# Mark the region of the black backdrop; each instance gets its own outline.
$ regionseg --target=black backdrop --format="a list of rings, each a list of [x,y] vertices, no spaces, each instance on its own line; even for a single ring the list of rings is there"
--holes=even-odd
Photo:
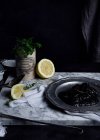
[[[16,37],[33,36],[43,44],[43,48],[37,51],[37,61],[43,58],[47,58],[51,59],[54,63],[56,67],[56,71],[90,71],[99,70],[98,64],[93,67],[93,65],[88,63],[86,48],[82,34],[81,29],[81,13],[85,4],[85,0],[58,0],[60,1],[54,0],[32,0],[24,1],[12,0],[6,1],[8,0],[4,0],[1,2],[0,0],[0,58],[14,58],[14,55],[12,53],[12,49],[14,46]],[[42,126],[33,126],[29,127],[21,126],[9,126],[7,130],[7,136],[3,139],[17,139],[15,138],[22,139],[49,139],[64,139],[62,140],[69,139],[88,139],[88,138],[92,139],[97,138],[95,139],[100,139],[99,133],[96,129],[91,131],[92,127],[90,130],[85,129],[86,133],[80,136],[76,132],[74,132],[68,128],[55,128],[47,126],[46,127]]]
[[[39,50],[37,50],[37,61],[38,61],[43,58],[47,58],[51,59],[54,63],[56,68],[56,71],[67,71],[73,69],[78,66],[77,65],[77,64],[81,64],[87,62],[87,55],[86,48],[82,34],[81,27],[81,15],[85,2],[84,0],[64,0],[60,1],[54,0],[33,0],[24,1],[12,0],[8,1],[4,0],[0,5],[0,57],[3,58],[13,58],[14,56],[12,52],[12,48],[14,47],[16,37],[32,36],[34,37],[43,44],[43,48]]]
[[[10,58],[8,59],[14,58],[14,56],[12,52],[12,48],[16,45],[15,44],[16,37],[25,37],[32,36],[43,44],[43,48],[37,50],[37,63],[41,58],[46,58],[50,59],[54,62],[56,69],[56,71],[100,71],[100,68],[98,64],[90,64],[89,60],[88,62],[87,51],[84,41],[81,28],[82,20],[82,12],[86,3],[85,0],[58,0],[60,1],[54,0],[29,0],[25,1],[21,0],[12,0],[8,1],[6,0],[2,0],[4,1],[0,1],[0,58]]]

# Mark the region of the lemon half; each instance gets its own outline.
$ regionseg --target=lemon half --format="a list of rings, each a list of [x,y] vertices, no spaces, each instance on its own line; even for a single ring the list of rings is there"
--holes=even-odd
[[[24,91],[24,86],[26,85],[22,84],[18,84],[14,85],[11,89],[11,97],[14,99],[18,99],[22,96]]]
[[[49,78],[53,76],[55,72],[55,68],[53,62],[51,60],[47,59],[42,59],[42,61],[41,59],[37,65],[36,70],[37,75],[42,78]]]

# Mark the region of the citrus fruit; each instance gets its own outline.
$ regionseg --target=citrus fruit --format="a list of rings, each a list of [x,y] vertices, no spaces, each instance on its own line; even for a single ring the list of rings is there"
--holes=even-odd
[[[11,97],[14,99],[18,99],[23,95],[24,89],[24,84],[18,84],[14,85],[11,89]]]
[[[43,59],[39,61],[36,67],[36,72],[39,77],[44,78],[49,78],[53,76],[55,72],[55,68],[53,62],[51,60],[47,59]]]

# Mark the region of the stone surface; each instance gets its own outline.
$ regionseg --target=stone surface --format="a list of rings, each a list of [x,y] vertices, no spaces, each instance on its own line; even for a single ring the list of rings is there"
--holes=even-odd
[[[3,88],[0,95],[0,113],[3,114],[7,115],[7,118],[1,115],[0,120],[1,121],[3,125],[24,125],[31,124],[29,125],[37,124],[38,122],[46,124],[64,125],[66,126],[69,125],[100,125],[100,123],[87,119],[80,117],[79,117],[68,115],[64,112],[61,112],[52,108],[49,107],[43,108],[42,109],[37,107],[38,108],[34,108],[28,105],[28,104],[20,106],[14,108],[10,108],[7,104],[7,103],[9,100],[8,96],[10,93],[10,89],[6,88]],[[100,73],[76,73],[60,72],[56,72],[54,76],[52,78],[44,80],[36,79],[33,80],[37,82],[37,84],[48,84],[48,85],[54,81],[62,77],[64,78],[67,77],[86,77],[95,79],[100,80]],[[19,119],[10,118],[8,116],[12,116],[18,118],[19,118]],[[8,80],[12,78],[10,77],[9,77]],[[30,81],[28,82],[32,82],[34,81]],[[29,120],[31,121],[28,121]]]

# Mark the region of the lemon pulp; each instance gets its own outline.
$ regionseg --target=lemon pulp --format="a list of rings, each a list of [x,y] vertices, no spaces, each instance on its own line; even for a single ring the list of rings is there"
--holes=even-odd
[[[53,62],[51,60],[47,59],[42,59],[42,61],[41,59],[37,65],[36,69],[36,73],[42,78],[49,78],[53,76],[55,72],[55,68]]]
[[[14,99],[18,99],[23,95],[24,89],[24,84],[18,84],[14,85],[11,89],[11,97]]]

